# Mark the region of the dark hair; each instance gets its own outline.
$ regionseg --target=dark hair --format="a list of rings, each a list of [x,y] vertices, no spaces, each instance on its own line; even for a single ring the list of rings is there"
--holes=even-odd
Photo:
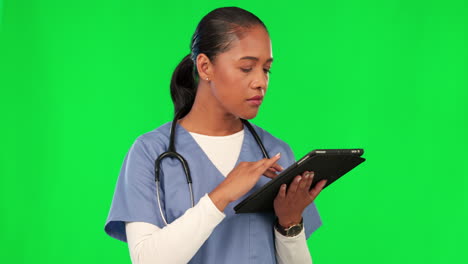
[[[195,66],[197,57],[200,53],[205,54],[212,62],[217,55],[230,49],[233,41],[241,38],[246,29],[253,26],[260,25],[267,29],[263,22],[255,15],[243,9],[236,7],[224,7],[216,9],[205,15],[199,23],[192,37],[190,48],[191,53],[185,56],[176,68],[172,76],[170,87],[172,100],[174,104],[175,114],[179,114],[179,118],[184,117],[191,109],[195,98],[198,81],[198,73]]]

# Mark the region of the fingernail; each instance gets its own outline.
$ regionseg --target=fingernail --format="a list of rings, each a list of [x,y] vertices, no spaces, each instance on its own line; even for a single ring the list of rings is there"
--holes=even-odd
[[[278,153],[274,156],[277,157],[281,156],[281,153]]]
[[[300,182],[302,178],[303,177],[298,177],[297,182]]]

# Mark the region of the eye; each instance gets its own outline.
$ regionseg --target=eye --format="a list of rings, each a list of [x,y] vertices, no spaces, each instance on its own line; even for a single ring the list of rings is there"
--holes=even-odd
[[[242,71],[246,73],[250,72],[252,69],[253,68],[241,68]]]
[[[271,70],[269,69],[264,69],[264,72],[267,74],[271,74]]]

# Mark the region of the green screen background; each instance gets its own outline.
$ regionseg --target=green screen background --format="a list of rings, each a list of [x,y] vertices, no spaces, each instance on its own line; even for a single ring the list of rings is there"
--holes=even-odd
[[[188,52],[191,35],[202,16],[216,7],[236,5],[255,13],[265,22],[271,34],[275,59],[266,100],[254,122],[290,144],[297,158],[313,148],[365,148],[367,161],[322,193],[316,200],[324,225],[312,235],[308,244],[315,263],[467,263],[467,220],[468,48],[468,10],[466,1],[356,1],[334,0],[306,1],[215,1],[84,0],[80,1],[34,0],[7,0],[0,3],[0,83],[1,139],[0,220],[2,232],[0,259],[2,263],[130,263],[127,245],[109,237],[103,231],[118,174],[125,155],[135,138],[172,119],[172,104],[168,89],[171,74],[178,63]]]

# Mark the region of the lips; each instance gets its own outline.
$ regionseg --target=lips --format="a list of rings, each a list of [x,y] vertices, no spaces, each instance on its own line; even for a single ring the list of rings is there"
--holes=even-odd
[[[263,98],[263,96],[255,96],[246,100],[251,104],[255,106],[259,106],[262,102]]]
[[[260,100],[260,102],[263,98],[263,96],[255,96],[246,100],[249,100],[247,101],[252,100]]]

